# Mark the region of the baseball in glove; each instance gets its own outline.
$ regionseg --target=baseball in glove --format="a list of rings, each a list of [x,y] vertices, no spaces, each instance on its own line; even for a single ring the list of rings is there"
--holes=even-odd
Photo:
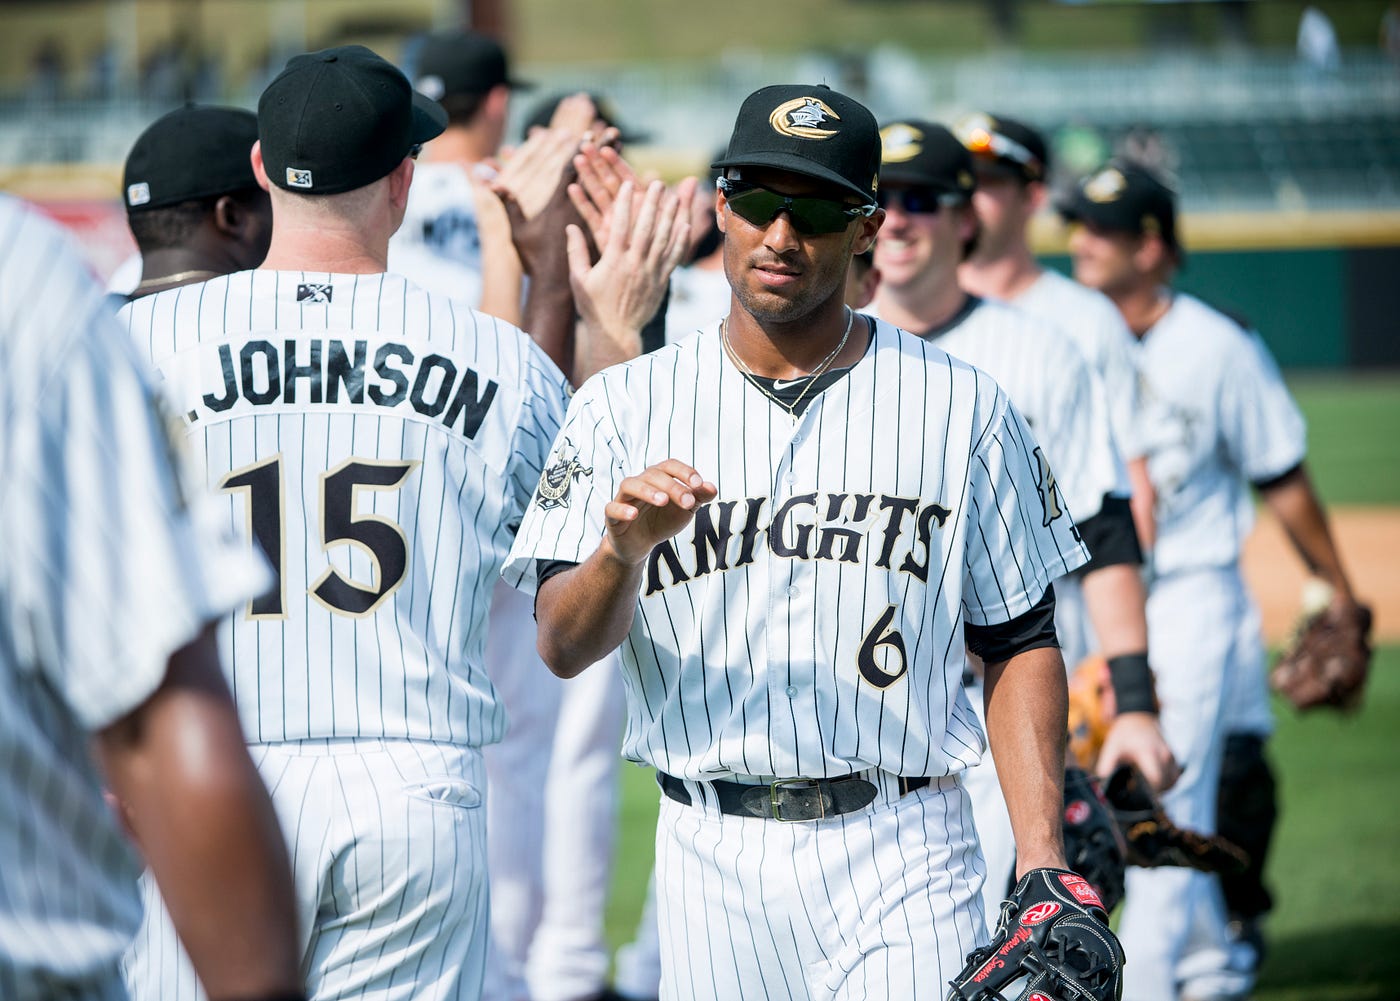
[[[990,944],[969,954],[965,967],[951,983],[947,1001],[1116,1001],[1121,998],[1124,954],[1109,925],[1098,894],[1081,876],[1063,869],[1037,868],[1023,876],[1002,906],[999,923]]]
[[[1121,765],[1110,776],[1104,787],[1104,797],[1121,829],[1126,843],[1128,864],[1143,867],[1180,866],[1215,873],[1239,872],[1248,866],[1249,858],[1242,850],[1224,838],[1205,835],[1178,827],[1167,815],[1145,779],[1133,765]]]
[[[1273,668],[1270,676],[1271,686],[1301,711],[1324,706],[1349,711],[1359,706],[1372,655],[1370,640],[1373,613],[1366,605],[1352,604],[1338,608],[1330,604],[1329,588],[1320,608],[1313,600],[1313,609],[1302,621],[1292,642]]]
[[[1066,857],[1069,868],[1086,879],[1100,895],[1104,910],[1111,913],[1124,896],[1126,846],[1120,829],[1100,790],[1098,780],[1082,769],[1070,765],[1066,770],[1064,778],[1064,820],[1063,833]]]

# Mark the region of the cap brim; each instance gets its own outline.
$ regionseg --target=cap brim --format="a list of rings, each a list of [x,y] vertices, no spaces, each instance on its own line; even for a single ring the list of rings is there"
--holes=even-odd
[[[417,91],[412,92],[412,119],[411,142],[415,144],[425,143],[441,134],[448,126],[448,116],[443,107],[436,101]]]
[[[915,169],[903,168],[899,165],[881,165],[880,180],[883,185],[894,184],[931,189],[939,193],[960,195],[970,199],[971,192],[949,184],[946,178],[933,177]]]
[[[1042,179],[1037,177],[1031,177],[1024,165],[1016,161],[999,157],[991,157],[974,154],[973,161],[975,174],[993,177],[1001,177],[1029,181]]]
[[[1100,208],[1097,204],[1082,197],[1075,197],[1056,203],[1056,210],[1064,222],[1081,222],[1099,225],[1109,230],[1128,232],[1134,232],[1134,228],[1122,226],[1116,215],[1111,209],[1107,210]]]
[[[713,162],[711,168],[720,170],[730,167],[761,166],[784,170],[828,182],[860,197],[867,203],[874,203],[875,197],[872,192],[861,188],[835,172],[807,158],[790,153],[774,151],[753,153],[738,157],[725,157]]]

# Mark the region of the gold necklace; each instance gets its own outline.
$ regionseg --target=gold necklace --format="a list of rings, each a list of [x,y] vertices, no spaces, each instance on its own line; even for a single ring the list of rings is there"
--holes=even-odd
[[[798,418],[798,407],[819,378],[833,362],[847,343],[853,327],[854,312],[847,306],[847,323],[842,337],[834,349],[809,375],[805,376],[807,383],[790,405],[765,385],[760,377],[740,358],[729,339],[727,332],[727,317],[721,321],[721,341],[726,354],[751,384],[778,406],[788,412],[795,422]]]
[[[156,286],[186,281],[196,278],[208,279],[219,276],[219,272],[208,270],[188,270],[160,277],[148,279],[139,282],[135,289],[138,291]]]

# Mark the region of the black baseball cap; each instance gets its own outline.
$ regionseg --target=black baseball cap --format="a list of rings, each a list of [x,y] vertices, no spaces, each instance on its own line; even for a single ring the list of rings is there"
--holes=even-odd
[[[334,194],[361,188],[389,174],[408,154],[411,148],[442,134],[448,119],[440,104],[412,90],[406,77],[394,66],[364,46],[350,45],[294,56],[264,91],[258,105],[258,129],[264,165],[270,182],[286,190],[307,194]]]
[[[881,140],[875,117],[861,103],[824,85],[772,85],[754,92],[742,103],[725,155],[710,165],[717,169],[750,166],[772,167],[828,181],[860,196],[868,204],[874,202],[879,181]]]
[[[650,137],[649,133],[632,129],[621,123],[615,105],[605,97],[598,93],[590,91],[586,93],[594,106],[597,118],[609,126],[619,129],[619,142],[640,144],[648,141]],[[558,105],[567,97],[576,92],[554,94],[537,102],[528,113],[522,127],[522,137],[528,137],[532,129],[539,127],[544,128],[548,127]]]
[[[1139,165],[1126,162],[1112,162],[1080,181],[1066,198],[1057,204],[1058,211],[1067,222],[1083,221],[1110,230],[1136,234],[1155,233],[1174,251],[1180,251],[1176,228],[1176,196],[1172,189],[1151,171]]]
[[[126,158],[123,173],[123,198],[128,214],[136,213],[258,187],[251,165],[250,150],[258,138],[258,118],[248,110],[226,107],[187,105],[158,118],[139,135]]]
[[[882,183],[931,189],[964,202],[969,201],[976,186],[972,155],[945,126],[921,120],[910,119],[890,123],[882,129],[883,153],[880,171]]]
[[[513,78],[509,71],[509,62],[503,47],[491,37],[473,31],[443,31],[426,35],[417,55],[416,90],[438,101],[454,95],[482,95],[503,84],[516,89],[529,89],[533,84]]]
[[[973,155],[976,168],[979,172],[1002,173],[1027,181],[1044,181],[1049,169],[1049,156],[1047,144],[1039,132],[1022,122],[1009,118],[979,112],[965,116],[954,124],[952,131]]]

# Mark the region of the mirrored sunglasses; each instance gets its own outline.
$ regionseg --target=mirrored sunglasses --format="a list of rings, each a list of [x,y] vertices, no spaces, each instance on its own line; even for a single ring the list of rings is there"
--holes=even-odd
[[[794,229],[802,235],[823,235],[844,231],[853,219],[870,217],[877,210],[874,204],[853,205],[837,200],[811,196],[788,196],[752,183],[721,177],[717,183],[719,190],[724,193],[730,209],[741,218],[757,226],[765,226],[781,212],[786,212]]]

